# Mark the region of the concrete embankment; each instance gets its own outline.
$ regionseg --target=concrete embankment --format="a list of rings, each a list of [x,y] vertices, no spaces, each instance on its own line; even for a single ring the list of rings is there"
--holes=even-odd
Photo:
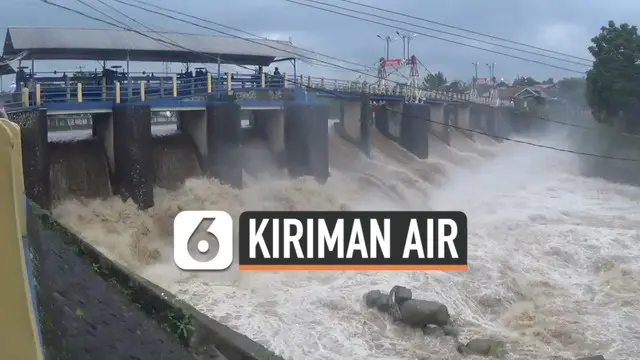
[[[167,291],[132,273],[115,263],[53,219],[47,212],[33,206],[29,218],[29,236],[35,263],[35,275],[38,286],[38,296],[43,340],[47,354],[53,359],[163,359],[167,360],[210,359],[248,360],[269,359],[279,359],[272,352],[243,335],[204,315],[189,305],[179,300]]]

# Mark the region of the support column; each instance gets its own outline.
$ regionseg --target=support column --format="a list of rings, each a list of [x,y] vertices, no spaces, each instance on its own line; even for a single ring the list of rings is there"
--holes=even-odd
[[[429,105],[421,104],[412,104],[408,103],[404,104],[402,116],[399,143],[402,146],[420,159],[428,159],[429,151],[428,143],[429,123],[425,118],[425,114],[429,112]]]
[[[342,129],[343,129],[345,134],[349,137],[351,141],[357,143],[361,141],[361,136],[360,138],[361,131],[360,118],[362,109],[360,101],[356,100],[351,101],[349,100],[341,100],[341,118],[340,120]]]
[[[106,113],[102,114],[92,114],[92,130],[93,136],[99,140],[105,152],[111,178],[113,184],[115,169],[114,140],[114,134],[113,113]]]
[[[25,186],[25,193],[27,197],[45,209],[50,209],[52,200],[50,178],[49,173],[50,169],[50,157],[48,149],[48,124],[47,113],[45,109],[30,109],[7,113],[10,121],[17,123],[21,127],[22,147],[23,171]]]
[[[206,158],[208,151],[207,126],[207,120],[206,111],[202,110],[197,110],[195,111],[183,111],[177,112],[177,123],[179,131],[189,136],[193,142],[198,152],[198,157],[201,163],[201,168],[203,164],[202,159]]]
[[[513,129],[510,118],[509,109],[505,108],[495,108],[496,116],[495,127],[496,125],[495,131],[495,135],[499,137],[495,139],[500,142],[501,142],[512,133]]]
[[[493,137],[497,134],[497,119],[499,115],[499,109],[491,107],[487,107],[487,112],[486,110],[487,115],[485,119],[485,127],[483,131],[489,135]]]
[[[443,142],[448,145],[450,144],[449,133],[449,126],[447,126],[445,115],[445,104],[429,104],[429,109],[428,113],[430,121],[429,124],[430,133],[432,134]]]
[[[377,105],[374,109],[373,114],[374,120],[374,124],[377,130],[386,137],[390,137],[389,122],[390,112],[387,104],[383,104],[381,105]]]
[[[457,107],[457,124],[458,128],[457,130],[469,138],[473,140],[473,132],[468,131],[472,129],[471,124],[471,106],[464,104]]]
[[[149,106],[123,104],[113,108],[113,137],[115,172],[114,181],[121,196],[126,199],[130,198],[143,210],[154,206],[153,190],[154,176],[151,137],[151,112]]]
[[[310,175],[323,182],[329,177],[328,121],[329,117],[329,108],[321,105],[311,105],[286,102],[285,107],[285,141],[286,163],[290,176],[294,177]]]
[[[371,156],[371,127],[373,124],[373,111],[370,100],[370,97],[365,94],[361,97],[360,120],[360,147],[366,156],[370,158]]]
[[[284,110],[253,110],[254,120],[254,126],[259,134],[267,143],[271,152],[278,164],[282,163],[285,157],[284,153],[285,149],[284,136]]]
[[[203,169],[207,175],[216,178],[221,182],[235,188],[242,188],[243,184],[242,161],[240,148],[241,140],[241,106],[235,102],[235,98],[231,97],[226,102],[218,103],[212,103],[206,106],[208,153],[203,162],[204,164]]]

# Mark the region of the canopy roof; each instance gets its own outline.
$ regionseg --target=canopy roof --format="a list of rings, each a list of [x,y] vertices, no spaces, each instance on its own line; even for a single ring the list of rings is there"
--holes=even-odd
[[[145,35],[130,31],[117,29],[95,29],[44,27],[11,27],[7,29],[2,56],[8,57],[19,56],[23,60],[95,60],[118,61],[171,62],[206,63],[217,63],[219,58],[221,63],[244,65],[260,65],[267,66],[275,61],[296,58],[300,50],[288,42],[283,41],[168,32],[140,32]]]

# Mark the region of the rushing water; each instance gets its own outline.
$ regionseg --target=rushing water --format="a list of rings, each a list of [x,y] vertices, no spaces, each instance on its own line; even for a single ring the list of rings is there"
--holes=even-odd
[[[395,360],[432,359],[460,359],[450,338],[432,339],[417,331],[392,324],[387,317],[364,306],[361,295],[372,289],[388,290],[394,285],[404,285],[414,290],[414,297],[441,301],[449,307],[463,342],[476,337],[492,337],[506,341],[511,359],[546,359],[556,356],[575,357],[599,352],[618,360],[637,358],[640,347],[640,244],[640,189],[579,176],[576,157],[517,144],[497,144],[485,139],[482,146],[470,142],[459,145],[465,152],[443,147],[434,153],[442,159],[420,161],[376,133],[372,161],[365,158],[351,145],[332,133],[330,137],[332,178],[323,186],[310,179],[290,180],[276,174],[269,178],[248,176],[247,188],[235,191],[212,180],[190,179],[177,191],[157,191],[156,207],[144,212],[117,199],[82,201],[68,200],[56,208],[55,213],[65,223],[104,252],[196,306],[199,310],[260,342],[286,358],[298,360],[376,359]],[[172,216],[184,209],[224,209],[236,216],[244,210],[274,209],[389,209],[419,209],[464,210],[469,217],[469,272],[265,272],[183,273],[170,262]]]

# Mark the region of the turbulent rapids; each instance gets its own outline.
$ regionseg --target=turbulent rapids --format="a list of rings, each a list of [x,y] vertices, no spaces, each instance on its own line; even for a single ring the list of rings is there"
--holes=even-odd
[[[489,139],[456,139],[452,148],[438,143],[431,160],[419,160],[380,134],[372,134],[373,157],[369,159],[330,129],[330,151],[331,179],[322,185],[308,178],[289,179],[265,159],[256,159],[245,175],[246,186],[242,191],[226,187],[214,180],[192,177],[175,190],[157,190],[155,208],[140,212],[133,203],[122,203],[118,198],[62,201],[53,211],[60,220],[106,254],[181,297],[206,314],[243,333],[289,359],[327,360],[344,359],[461,359],[449,338],[428,338],[420,331],[395,325],[387,316],[366,308],[361,297],[368,291],[400,285],[413,289],[414,296],[446,303],[463,342],[476,337],[493,337],[505,341],[510,359],[572,358],[602,352],[612,359],[633,359],[640,350],[640,280],[640,245],[640,189],[578,176],[578,160],[571,155],[510,143],[498,144]],[[171,257],[171,224],[174,216],[183,209],[223,209],[237,217],[243,210],[346,210],[361,209],[372,210],[429,209],[466,211],[469,221],[469,272],[311,272],[261,273],[229,271],[222,273],[184,273],[174,267]],[[197,175],[189,156],[163,156],[163,174],[186,172]],[[259,143],[247,145],[248,154],[262,153]]]

